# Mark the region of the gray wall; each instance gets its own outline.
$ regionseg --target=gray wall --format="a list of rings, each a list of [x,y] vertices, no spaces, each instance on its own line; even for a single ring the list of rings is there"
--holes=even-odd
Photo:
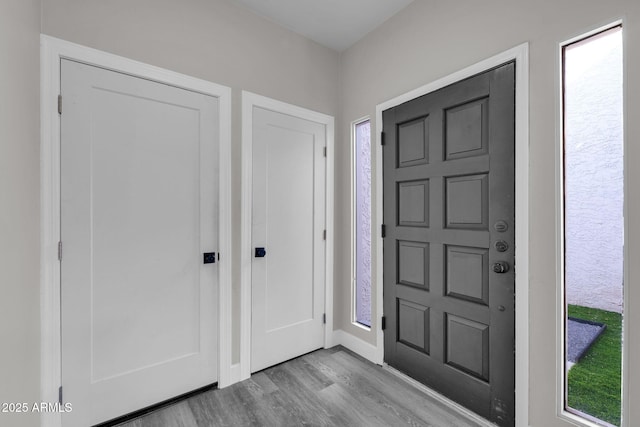
[[[239,362],[240,224],[241,130],[241,90],[246,90],[338,117],[338,90],[339,54],[267,21],[243,9],[221,0],[108,0],[43,0],[42,33],[231,87],[233,91],[232,165],[233,267],[234,316],[233,347],[233,361]]]
[[[40,377],[39,292],[39,97],[39,56],[40,0],[3,0],[0,9],[0,402],[38,402]],[[37,425],[38,414],[10,414],[0,413],[0,424],[15,426]]]
[[[625,92],[627,111],[627,165],[635,165],[640,161],[640,145],[632,143],[640,139],[640,123],[635,119],[640,111],[640,82],[635,76],[640,75],[640,3],[636,0],[565,0],[561,1],[465,0],[418,0],[341,55],[342,124],[337,138],[343,142],[336,153],[336,182],[349,182],[348,122],[369,114],[375,121],[375,105],[522,43],[530,41],[530,240],[529,251],[530,273],[530,423],[536,426],[566,425],[555,420],[557,396],[555,370],[559,353],[556,347],[556,270],[558,258],[556,254],[556,190],[555,169],[558,104],[558,43],[622,17],[626,17],[625,44],[627,86]],[[336,243],[336,280],[339,286],[337,326],[374,344],[376,335],[350,325],[349,318],[349,226],[349,193],[347,187],[337,187],[336,236],[342,239]],[[628,265],[630,303],[625,309],[630,337],[640,337],[640,295],[634,287],[640,286],[640,264]],[[630,260],[639,260],[640,225],[629,221],[627,248]],[[640,214],[640,186],[628,185],[628,218],[638,218]],[[630,366],[627,376],[631,399],[637,402],[640,395],[640,374],[637,367]],[[640,359],[639,340],[626,341],[631,361]],[[640,182],[640,170],[627,167],[629,183]],[[640,407],[630,407],[631,419],[640,420]],[[382,313],[374,313],[376,320]]]

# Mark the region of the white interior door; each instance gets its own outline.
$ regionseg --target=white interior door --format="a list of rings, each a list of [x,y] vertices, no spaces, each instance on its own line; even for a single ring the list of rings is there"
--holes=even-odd
[[[64,426],[87,426],[117,417],[217,381],[217,301],[218,295],[217,264],[203,264],[203,253],[217,251],[218,102],[217,98],[63,59],[61,71],[63,106],[61,126],[61,229],[63,252],[61,267],[62,353],[62,382],[65,402],[73,403],[73,412],[62,415]]]
[[[323,323],[325,282],[324,272],[325,252],[323,233],[325,222],[325,160],[323,153],[326,141],[326,130],[324,125],[288,115],[254,107],[253,113],[252,204],[252,322],[251,371],[254,372],[322,347],[324,343],[324,327]],[[260,257],[256,248],[264,248],[265,256]]]

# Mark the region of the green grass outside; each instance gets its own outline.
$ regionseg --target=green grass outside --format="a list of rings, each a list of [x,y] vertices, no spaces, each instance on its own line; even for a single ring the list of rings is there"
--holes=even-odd
[[[621,416],[621,350],[622,314],[572,305],[568,306],[568,316],[607,324],[606,330],[580,361],[568,372],[568,406],[619,427]]]

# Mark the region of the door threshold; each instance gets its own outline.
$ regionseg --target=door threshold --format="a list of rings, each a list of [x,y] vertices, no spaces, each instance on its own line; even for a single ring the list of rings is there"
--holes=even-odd
[[[217,388],[218,382],[213,383],[205,386],[177,396],[168,399],[141,409],[95,425],[92,427],[112,427],[123,423],[128,422],[164,408],[194,396]]]
[[[382,368],[406,382],[436,400],[459,413],[463,416],[479,424],[484,427],[496,427],[497,425],[482,417],[476,413],[432,389],[404,373],[392,367],[386,363],[383,363]]]

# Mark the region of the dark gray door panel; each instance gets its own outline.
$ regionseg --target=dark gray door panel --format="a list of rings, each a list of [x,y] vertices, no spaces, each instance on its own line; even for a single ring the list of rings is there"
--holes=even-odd
[[[515,168],[514,164],[515,118],[514,63],[509,63],[382,112],[385,143],[383,154],[384,222],[387,228],[384,243],[384,310],[387,321],[384,341],[386,362],[501,426],[513,426],[515,417],[515,373],[514,272]]]

